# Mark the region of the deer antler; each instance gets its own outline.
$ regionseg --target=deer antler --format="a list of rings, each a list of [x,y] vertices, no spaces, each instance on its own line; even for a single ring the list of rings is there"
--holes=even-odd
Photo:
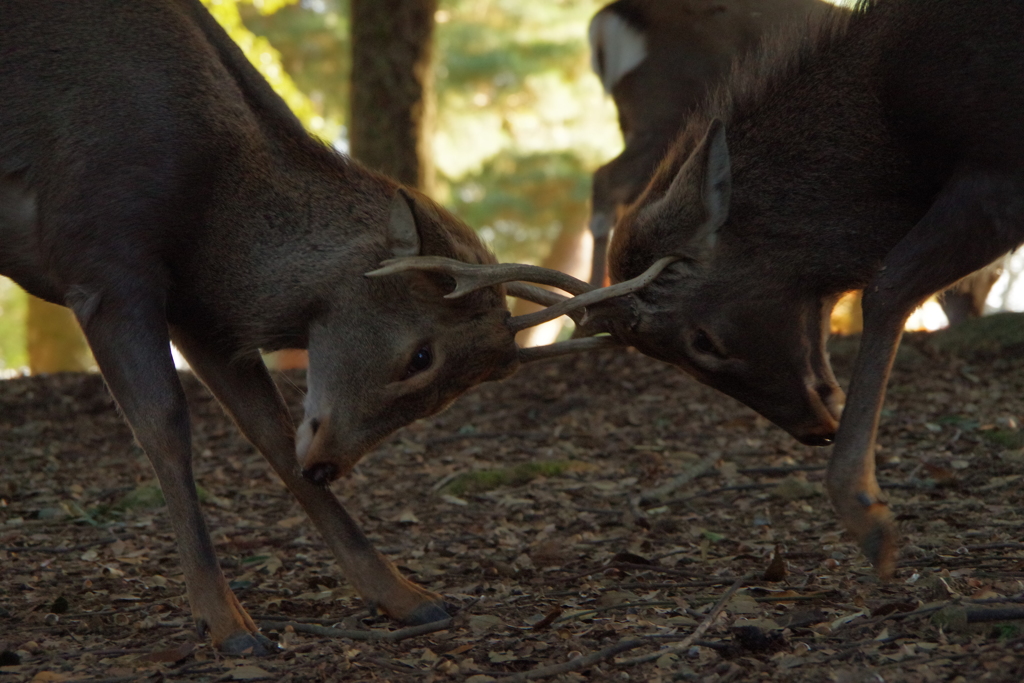
[[[515,332],[538,325],[563,315],[570,315],[601,302],[636,292],[648,285],[669,264],[676,261],[678,257],[665,257],[656,262],[642,274],[634,278],[608,287],[594,289],[551,305],[540,311],[511,318],[509,324]]]
[[[530,301],[537,304],[545,306],[550,306],[570,299],[571,298],[550,290],[521,282],[509,282],[506,287],[506,291],[509,296]]]
[[[369,277],[377,277],[414,270],[422,270],[445,274],[455,279],[457,287],[444,298],[454,299],[483,288],[508,282],[519,281],[550,285],[575,295],[584,293],[594,289],[591,285],[559,271],[525,264],[472,264],[444,257],[430,256],[410,256],[383,261],[378,269],[365,274]]]
[[[379,277],[414,270],[423,270],[445,274],[456,280],[456,288],[444,298],[457,298],[479,289],[504,283],[526,281],[553,286],[576,295],[570,299],[529,285],[519,284],[509,286],[512,294],[547,306],[544,310],[511,318],[508,323],[514,333],[535,326],[563,315],[569,315],[606,300],[633,293],[648,285],[665,267],[679,258],[674,256],[662,258],[638,277],[604,288],[597,288],[561,272],[545,268],[521,264],[471,264],[443,257],[429,256],[413,256],[384,261],[381,268],[367,273],[367,277]]]
[[[520,361],[524,363],[566,355],[584,351],[597,350],[608,348],[620,348],[625,345],[609,336],[601,336],[578,339],[574,339],[536,347],[520,348],[518,354]]]

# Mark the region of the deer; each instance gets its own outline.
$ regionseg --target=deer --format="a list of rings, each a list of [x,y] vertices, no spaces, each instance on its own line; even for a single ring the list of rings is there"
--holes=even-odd
[[[711,90],[727,76],[734,61],[759,46],[762,37],[792,25],[804,25],[813,17],[829,11],[839,11],[822,0],[618,0],[600,9],[590,21],[588,33],[592,68],[615,103],[625,148],[618,156],[596,170],[593,177],[590,228],[594,241],[593,264],[590,281],[596,287],[605,283],[607,249],[611,230],[620,211],[637,199],[691,113],[698,107]]]
[[[797,29],[830,13],[848,11],[821,0],[733,0],[726,2],[707,0],[619,0],[602,8],[591,20],[589,32],[593,69],[617,107],[625,148],[621,154],[594,172],[592,184],[592,213],[589,226],[595,241],[590,283],[599,286],[605,282],[608,240],[616,216],[639,196],[691,113],[729,74],[734,62],[754,52],[763,40],[780,31]],[[938,300],[952,326],[983,315],[986,297],[1002,272],[1001,260],[945,291]]]
[[[1024,47],[1024,6],[1012,0],[981,0],[971,2],[877,0],[860,5],[852,14],[826,16],[807,29],[777,40],[736,68],[728,80],[692,115],[637,201],[617,221],[609,251],[610,280],[620,282],[667,255],[678,258],[644,290],[591,307],[582,322],[589,332],[603,328],[647,354],[680,367],[700,381],[738,399],[806,444],[833,445],[825,484],[836,514],[883,578],[893,576],[900,536],[875,474],[876,437],[886,386],[907,317],[922,301],[1024,244]],[[840,293],[863,288],[864,327],[847,394],[838,386],[825,349],[829,312]]]
[[[0,271],[30,293],[73,310],[111,393],[156,472],[176,539],[192,615],[199,629],[224,653],[262,655],[275,651],[227,585],[199,504],[193,476],[188,405],[170,352],[173,345],[298,500],[331,549],[342,571],[367,603],[400,622],[419,624],[449,617],[443,598],[407,580],[376,550],[329,488],[330,482],[350,471],[361,457],[399,427],[440,410],[473,385],[509,376],[522,362],[612,344],[608,339],[582,339],[539,349],[518,349],[515,332],[562,314],[582,313],[574,299],[527,283],[550,284],[594,304],[606,294],[556,272],[517,264],[499,264],[470,228],[426,196],[365,168],[312,137],[197,0],[149,0],[127,4],[102,0],[15,0],[5,3],[0,38]],[[303,418],[297,429],[259,353],[284,348],[308,349],[310,358]],[[509,317],[506,293],[551,306],[519,318]]]

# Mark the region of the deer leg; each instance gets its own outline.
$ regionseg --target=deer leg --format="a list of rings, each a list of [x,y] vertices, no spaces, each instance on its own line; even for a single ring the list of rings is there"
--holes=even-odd
[[[258,634],[258,629],[231,591],[220,568],[200,507],[193,476],[189,416],[184,394],[173,363],[162,302],[148,293],[133,297],[113,287],[108,290],[75,289],[68,302],[79,321],[109,388],[156,472],[164,496],[175,535],[193,616],[201,633],[209,631],[215,646],[228,653],[266,655],[276,649],[269,640]]]
[[[261,452],[305,510],[331,549],[345,576],[369,605],[381,609],[392,618],[405,623],[420,624],[448,618],[442,597],[405,579],[385,557],[375,549],[329,488],[311,483],[302,476],[295,454],[295,428],[286,406],[258,353],[232,357],[178,328],[172,328],[172,338],[195,372],[226,409],[248,440]]]
[[[875,438],[888,378],[906,319],[928,297],[1024,242],[1024,188],[1018,179],[974,174],[957,177],[948,183],[921,221],[892,249],[863,295],[864,329],[848,396],[826,478],[829,495],[843,525],[856,537],[863,550],[884,578],[892,575],[898,548],[898,533],[875,477]]]

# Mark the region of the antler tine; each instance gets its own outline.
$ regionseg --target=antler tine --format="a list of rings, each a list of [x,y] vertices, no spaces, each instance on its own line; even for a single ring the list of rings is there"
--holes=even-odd
[[[573,339],[543,346],[524,348],[518,349],[519,360],[524,363],[566,355],[584,351],[597,350],[608,348],[620,348],[625,345],[607,336]]]
[[[506,291],[509,296],[522,299],[544,306],[550,306],[570,299],[571,298],[543,288],[520,282],[511,282],[507,284]]]
[[[571,298],[553,291],[521,282],[507,283],[507,294],[513,297],[526,300],[547,307],[555,305],[562,302],[571,300]],[[579,327],[581,323],[586,309],[578,309],[567,313]]]
[[[543,323],[563,315],[567,315],[578,310],[606,300],[633,293],[647,286],[665,267],[680,258],[676,256],[669,256],[658,260],[640,276],[605,288],[595,289],[557,303],[537,312],[514,317],[509,320],[510,327],[515,332]]]
[[[483,288],[514,281],[524,281],[553,286],[574,295],[585,293],[594,289],[591,285],[561,272],[541,267],[522,264],[472,264],[444,257],[430,256],[414,256],[387,260],[381,263],[381,267],[365,274],[369,277],[378,277],[415,270],[423,270],[445,274],[456,280],[456,288],[444,297],[451,299],[457,298]]]

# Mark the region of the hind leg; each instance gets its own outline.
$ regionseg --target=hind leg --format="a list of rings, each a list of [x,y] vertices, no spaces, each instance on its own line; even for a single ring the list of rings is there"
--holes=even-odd
[[[109,388],[153,466],[161,486],[176,539],[192,612],[200,632],[209,632],[216,647],[231,654],[270,654],[276,647],[263,636],[230,589],[221,570],[200,507],[193,476],[189,416],[183,391],[172,359],[162,297],[158,286],[145,286],[135,274],[129,274],[115,285],[76,289],[68,300],[80,323]]]

